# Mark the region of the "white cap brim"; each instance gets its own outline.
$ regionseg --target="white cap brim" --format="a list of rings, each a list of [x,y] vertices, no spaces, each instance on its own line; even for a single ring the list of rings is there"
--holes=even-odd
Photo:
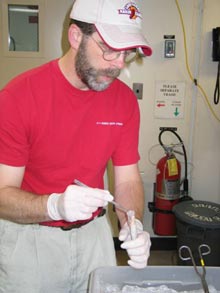
[[[107,24],[102,24],[96,23],[95,26],[98,32],[106,44],[110,47],[117,50],[123,50],[135,48],[141,48],[142,50],[144,55],[148,56],[152,55],[152,50],[150,46],[149,47],[148,42],[145,37],[141,34],[140,35],[140,31],[131,26],[130,27],[121,25],[122,26]]]

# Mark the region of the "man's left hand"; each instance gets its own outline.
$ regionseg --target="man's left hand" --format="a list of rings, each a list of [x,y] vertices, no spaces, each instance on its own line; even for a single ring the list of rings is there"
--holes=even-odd
[[[129,257],[130,257],[130,260],[128,260],[128,264],[134,268],[139,269],[143,268],[147,266],[147,262],[150,254],[150,248],[151,244],[149,232],[143,231],[143,226],[141,222],[135,218],[135,222],[137,231],[137,238],[133,240],[131,240],[130,229],[128,223],[126,222],[120,231],[119,236],[119,240],[123,242],[121,246],[121,248],[126,249]]]

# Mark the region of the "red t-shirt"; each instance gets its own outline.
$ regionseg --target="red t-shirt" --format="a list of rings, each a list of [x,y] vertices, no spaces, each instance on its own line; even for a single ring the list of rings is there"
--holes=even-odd
[[[25,190],[39,194],[62,193],[76,178],[91,187],[103,188],[103,176],[107,162],[111,158],[115,166],[127,165],[136,163],[139,159],[138,148],[139,118],[139,110],[137,100],[131,89],[117,78],[105,91],[97,92],[92,90],[84,91],[74,88],[63,76],[58,66],[58,59],[24,73],[12,80],[0,93],[0,163],[13,166],[25,166],[25,172],[21,188]]]

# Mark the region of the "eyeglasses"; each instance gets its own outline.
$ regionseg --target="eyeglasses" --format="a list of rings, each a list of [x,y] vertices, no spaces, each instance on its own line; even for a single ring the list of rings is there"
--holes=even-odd
[[[112,61],[117,59],[122,54],[124,55],[124,59],[125,63],[130,63],[134,61],[136,59],[137,55],[138,54],[136,49],[121,51],[113,50],[105,45],[106,44],[101,44],[91,36],[89,36],[97,45],[101,50],[103,54],[103,59],[107,61]],[[102,47],[105,46],[106,48]]]

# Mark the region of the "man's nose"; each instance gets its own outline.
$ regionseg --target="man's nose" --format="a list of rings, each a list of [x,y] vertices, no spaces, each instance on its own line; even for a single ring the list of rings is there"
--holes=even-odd
[[[115,66],[120,69],[124,68],[125,64],[125,56],[123,52],[120,52],[122,53],[118,56],[119,57],[111,62],[115,65],[113,66]]]

